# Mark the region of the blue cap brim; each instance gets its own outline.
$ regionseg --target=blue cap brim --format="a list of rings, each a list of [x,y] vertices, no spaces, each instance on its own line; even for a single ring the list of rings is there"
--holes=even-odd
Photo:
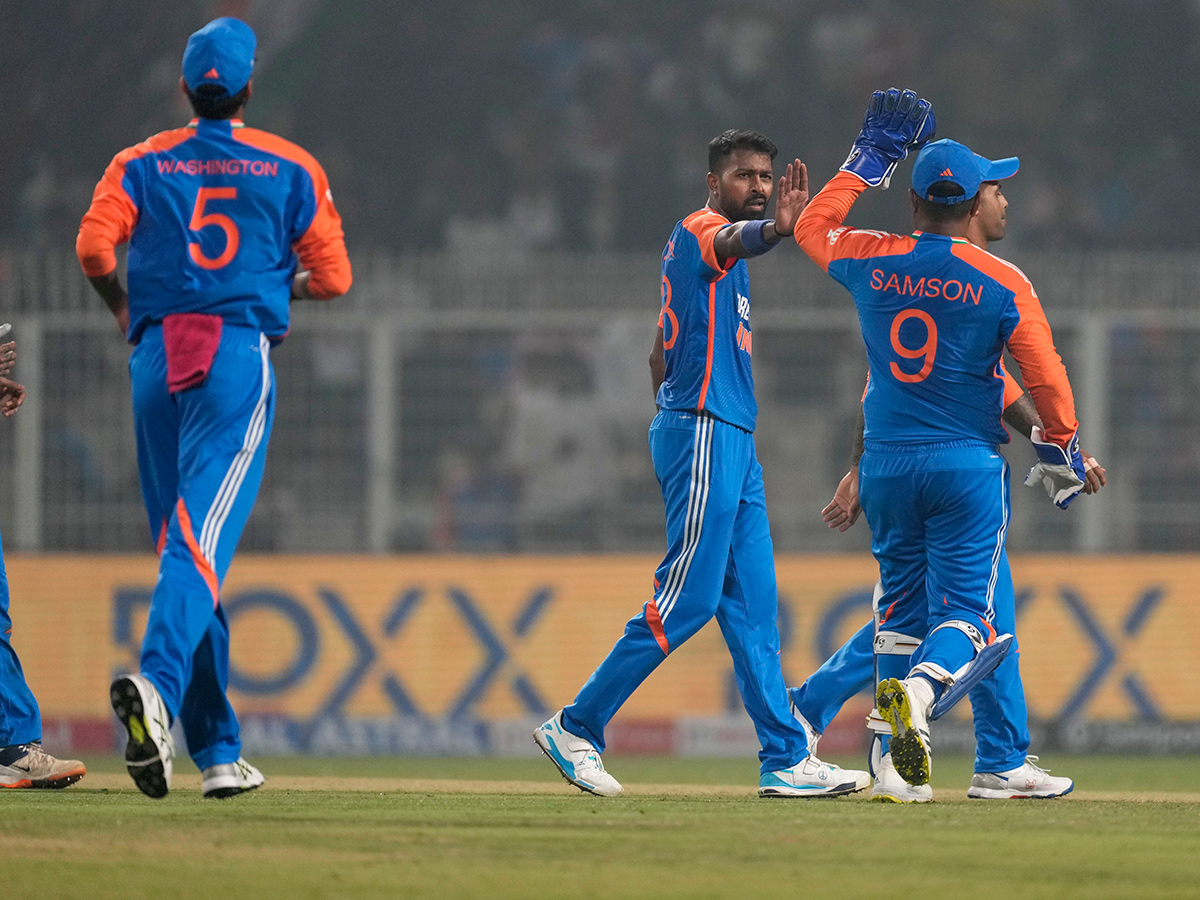
[[[995,160],[990,160],[978,154],[974,154],[981,173],[981,181],[986,182],[1004,180],[1016,174],[1019,169],[1020,161],[1018,157],[1012,157]]]

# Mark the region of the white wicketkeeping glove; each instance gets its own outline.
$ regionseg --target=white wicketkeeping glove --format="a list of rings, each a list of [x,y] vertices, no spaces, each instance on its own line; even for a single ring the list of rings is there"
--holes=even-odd
[[[1027,487],[1035,487],[1040,483],[1056,506],[1064,510],[1083,489],[1086,472],[1078,447],[1078,436],[1073,436],[1066,449],[1046,440],[1041,428],[1033,426],[1031,436],[1031,441],[1038,455],[1038,461],[1028,474],[1024,482]]]

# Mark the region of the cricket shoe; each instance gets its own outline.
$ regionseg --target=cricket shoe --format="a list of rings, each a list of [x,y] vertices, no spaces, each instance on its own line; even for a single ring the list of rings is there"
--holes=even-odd
[[[0,765],[0,788],[61,789],[77,782],[87,773],[83,763],[77,760],[60,760],[45,752],[39,741],[23,745],[3,749],[23,753],[5,764]]]
[[[622,793],[623,787],[605,769],[595,746],[585,739],[565,731],[562,726],[562,710],[533,732],[535,742],[557,767],[566,780],[586,792],[602,796],[614,797]]]
[[[810,753],[806,759],[787,769],[761,774],[758,793],[759,797],[804,798],[834,797],[857,792],[870,785],[871,778],[868,772],[856,770],[848,770],[819,760]]]
[[[883,802],[904,803],[913,803],[930,802],[933,798],[932,788],[928,785],[910,785],[897,772],[893,763],[891,753],[884,754],[876,768],[875,779],[869,798]]]
[[[120,675],[110,686],[110,700],[114,711],[126,729],[128,737],[125,755],[127,770],[137,787],[145,794],[153,798],[164,798],[169,790],[174,754],[173,740],[170,733],[170,717],[156,688],[143,675]]]
[[[1028,756],[1024,764],[1014,769],[998,773],[975,773],[967,797],[978,799],[1024,799],[1035,798],[1044,799],[1060,797],[1071,792],[1074,786],[1070,778],[1052,776],[1045,770],[1036,765],[1038,756]]]
[[[879,683],[876,695],[876,709],[891,728],[890,752],[896,772],[909,785],[920,786],[929,784],[931,769],[930,736],[928,721],[928,714],[933,701],[933,685],[926,679],[918,676],[901,681],[892,677]]]
[[[204,769],[202,773],[202,792],[205,799],[219,799],[226,798],[257,789],[266,781],[263,773],[240,757],[235,762],[214,765]]]

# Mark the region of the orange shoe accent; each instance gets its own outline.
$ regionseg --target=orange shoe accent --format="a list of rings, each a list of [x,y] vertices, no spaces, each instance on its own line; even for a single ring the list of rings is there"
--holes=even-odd
[[[670,651],[669,646],[657,607],[656,602],[653,598],[646,604],[645,611],[646,620],[660,647],[666,656]]]
[[[176,510],[185,541],[190,551],[197,569],[210,589],[212,595],[214,608],[218,605],[219,585],[215,572],[204,556],[195,537],[189,514],[181,497],[177,503]]]

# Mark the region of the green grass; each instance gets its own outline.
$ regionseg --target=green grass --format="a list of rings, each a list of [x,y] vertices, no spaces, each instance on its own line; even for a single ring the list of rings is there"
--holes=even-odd
[[[371,759],[343,761],[290,759],[256,760],[270,777],[335,777],[537,782],[520,793],[467,793],[441,788],[416,791],[380,781],[380,790],[268,790],[223,802],[200,802],[194,780],[180,779],[169,798],[155,803],[106,773],[121,771],[119,760],[90,760],[90,778],[64,792],[13,791],[0,793],[0,821],[9,840],[3,883],[5,897],[73,898],[255,898],[629,898],[940,898],[1194,898],[1200,877],[1200,802],[1200,758],[1056,757],[1048,762],[1077,781],[1077,795],[1058,801],[989,803],[965,800],[970,759],[935,759],[934,789],[954,790],[927,806],[893,806],[852,798],[827,801],[761,801],[752,796],[757,774],[753,761],[611,758],[609,767],[633,794],[612,801],[570,792],[544,760]],[[1138,800],[1106,796],[1098,791],[1177,792],[1179,799]],[[745,785],[745,795],[705,792],[705,785]],[[676,785],[656,796],[637,792],[637,785]]]

